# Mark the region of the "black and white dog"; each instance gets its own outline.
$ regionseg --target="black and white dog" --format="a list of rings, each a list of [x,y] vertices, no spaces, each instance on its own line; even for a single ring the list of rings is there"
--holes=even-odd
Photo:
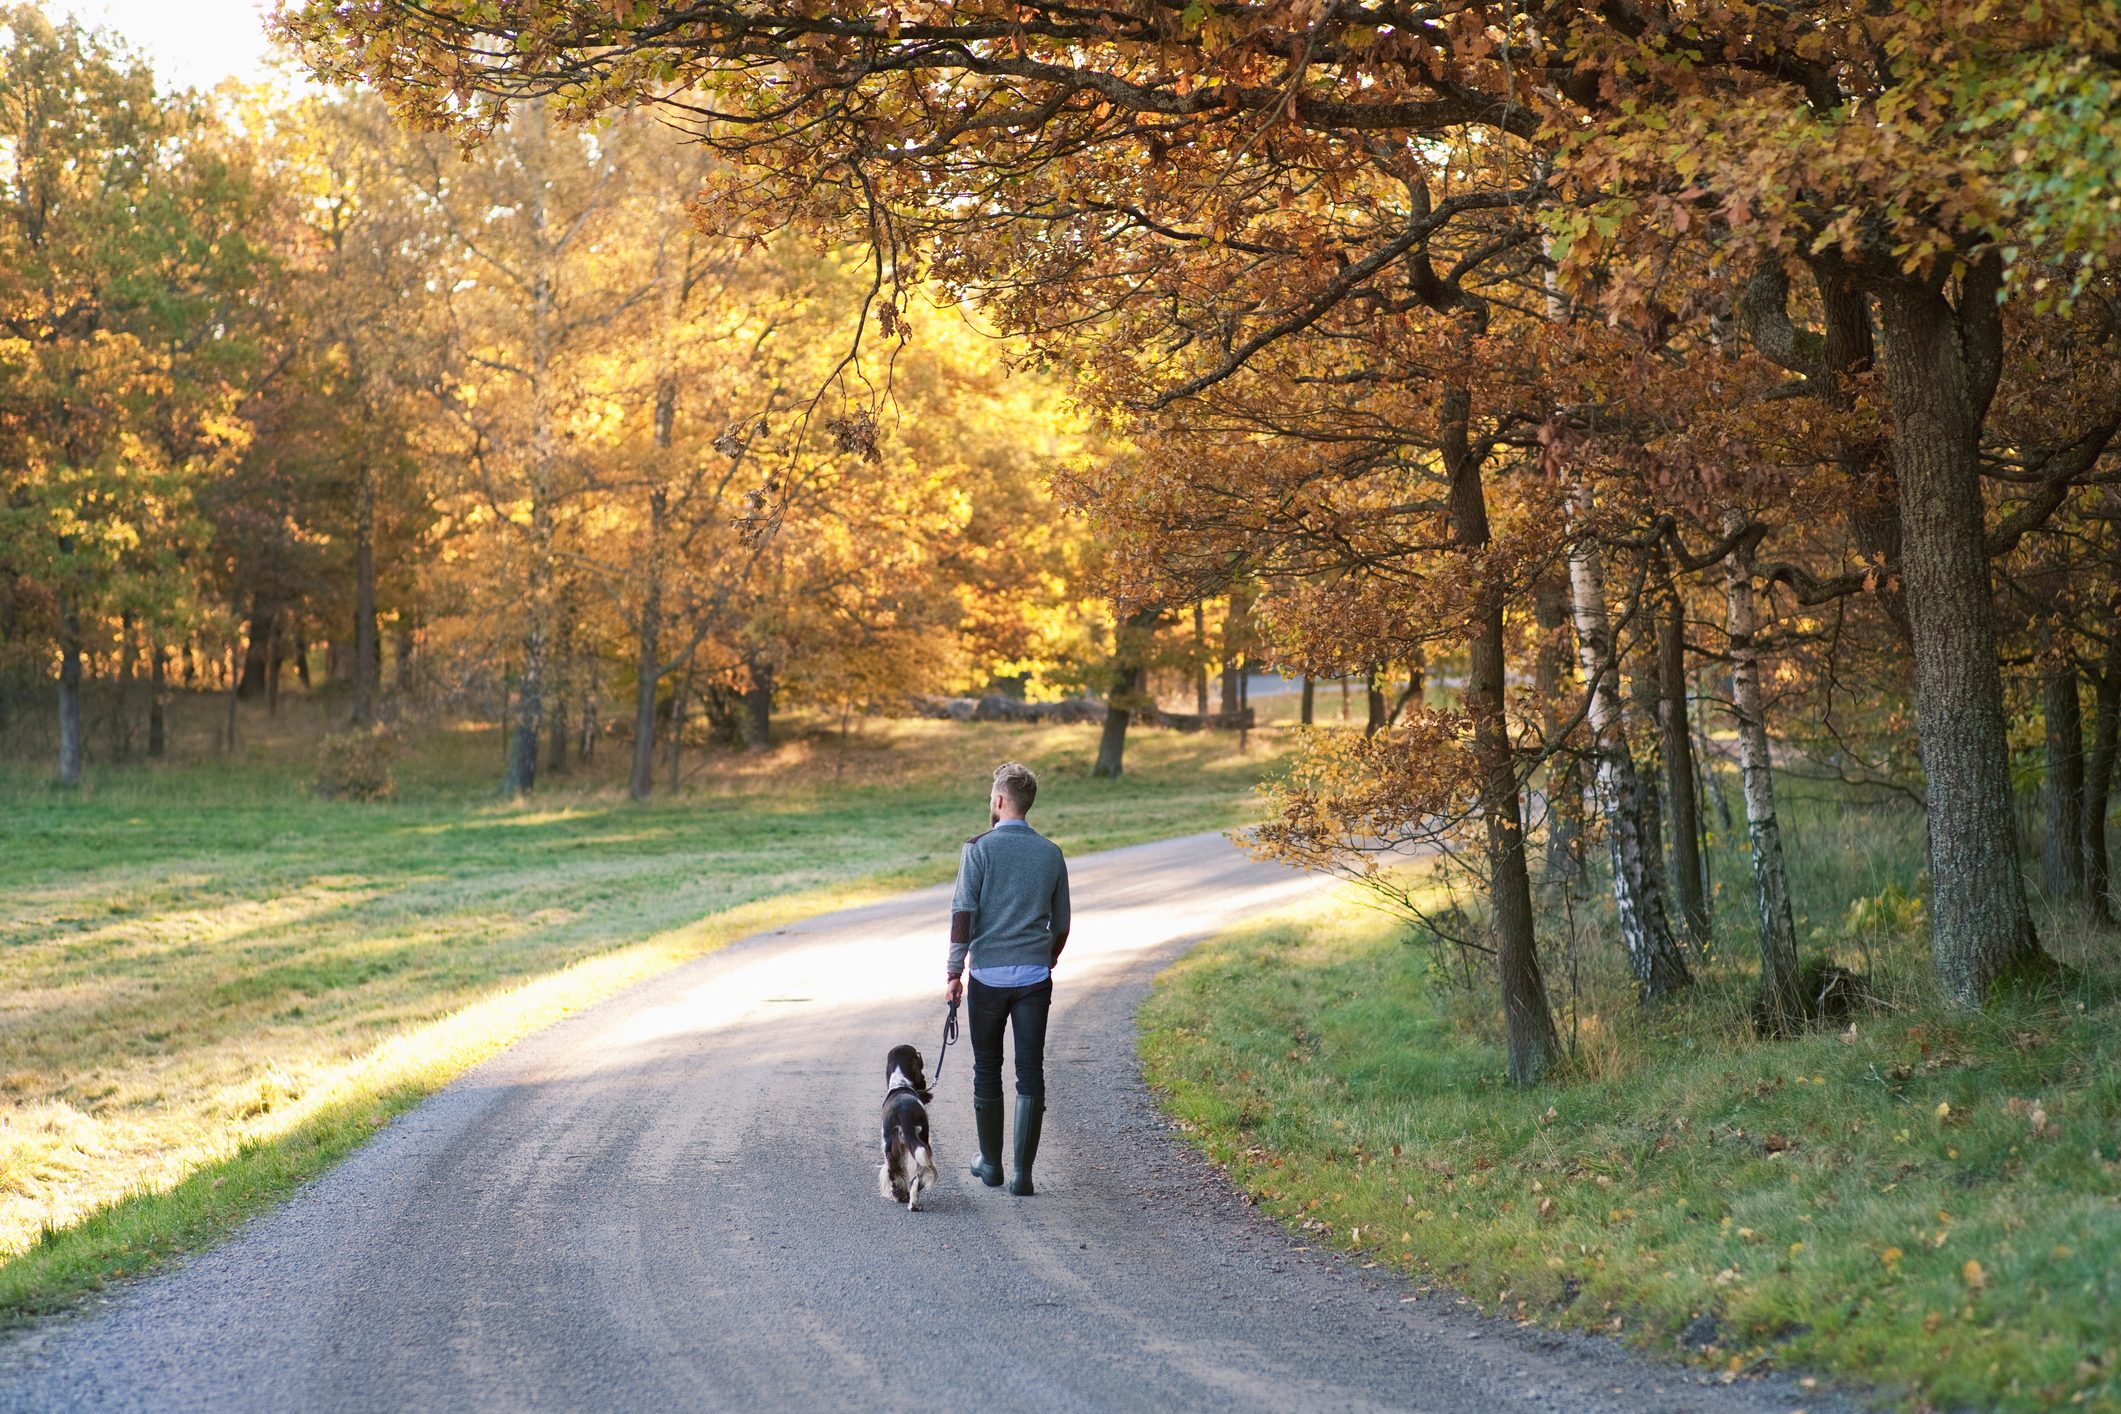
[[[917,1048],[902,1044],[892,1049],[887,1056],[887,1089],[882,1108],[881,1164],[879,1171],[880,1196],[907,1204],[910,1211],[919,1211],[922,1190],[935,1186],[939,1178],[930,1143],[929,1120],[924,1102],[933,1099],[925,1080],[923,1059]]]

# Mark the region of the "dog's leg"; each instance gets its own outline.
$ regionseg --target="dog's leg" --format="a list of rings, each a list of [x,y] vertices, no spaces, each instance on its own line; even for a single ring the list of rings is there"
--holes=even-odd
[[[912,1153],[913,1183],[917,1189],[933,1188],[939,1181],[939,1176],[932,1152],[928,1146],[922,1144]]]
[[[900,1183],[908,1195],[909,1211],[918,1211],[921,1188],[921,1176],[915,1151],[909,1148],[900,1152]]]
[[[896,1200],[897,1196],[890,1166],[886,1163],[879,1165],[878,1171],[880,1196],[887,1200]]]

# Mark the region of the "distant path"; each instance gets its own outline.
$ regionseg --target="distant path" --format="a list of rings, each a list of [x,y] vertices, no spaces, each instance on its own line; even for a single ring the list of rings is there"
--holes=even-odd
[[[1152,975],[1192,941],[1317,887],[1207,834],[1074,860],[1076,931],[1057,980],[1050,1112],[1036,1198],[1015,1200],[968,1177],[970,1054],[953,1048],[934,1109],[944,1180],[931,1212],[912,1216],[876,1197],[874,1126],[887,1047],[908,1040],[934,1056],[947,892],[933,888],[748,940],[662,977],[516,1046],[397,1121],[340,1167],[220,1249],[121,1293],[97,1311],[0,1343],[0,1408],[373,1409],[1294,1409],[1818,1411],[1828,1406],[1785,1385],[1711,1386],[1603,1343],[1513,1329],[1301,1245],[1236,1199],[1218,1174],[1167,1132],[1139,1082],[1132,1014]]]

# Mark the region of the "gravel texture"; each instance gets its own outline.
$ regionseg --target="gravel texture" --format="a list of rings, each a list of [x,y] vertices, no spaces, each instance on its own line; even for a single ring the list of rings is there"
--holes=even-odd
[[[0,1410],[789,1409],[1663,1411],[1823,1411],[1841,1406],[1780,1381],[1721,1385],[1600,1341],[1513,1327],[1305,1245],[1254,1212],[1159,1117],[1140,1081],[1132,1016],[1153,974],[1191,942],[1317,887],[1204,835],[1075,860],[1076,935],[1059,970],[1048,1060],[1050,1094],[1037,1197],[1018,1200],[971,1179],[970,1052],[951,1049],[932,1109],[944,1182],[918,1215],[877,1197],[876,1128],[886,1050],[908,1040],[936,1058],[948,891],[933,888],[741,942],[562,1023],[485,1064],[390,1126],[348,1161],[218,1249],[0,1344]]]

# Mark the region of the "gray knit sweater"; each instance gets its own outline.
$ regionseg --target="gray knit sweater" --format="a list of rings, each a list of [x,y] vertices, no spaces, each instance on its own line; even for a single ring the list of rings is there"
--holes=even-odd
[[[965,844],[952,902],[953,913],[972,915],[968,937],[953,936],[946,975],[955,978],[964,970],[969,950],[971,965],[980,968],[1026,965],[1051,966],[1071,924],[1067,869],[1060,848],[1028,827],[1014,823],[979,835]]]

